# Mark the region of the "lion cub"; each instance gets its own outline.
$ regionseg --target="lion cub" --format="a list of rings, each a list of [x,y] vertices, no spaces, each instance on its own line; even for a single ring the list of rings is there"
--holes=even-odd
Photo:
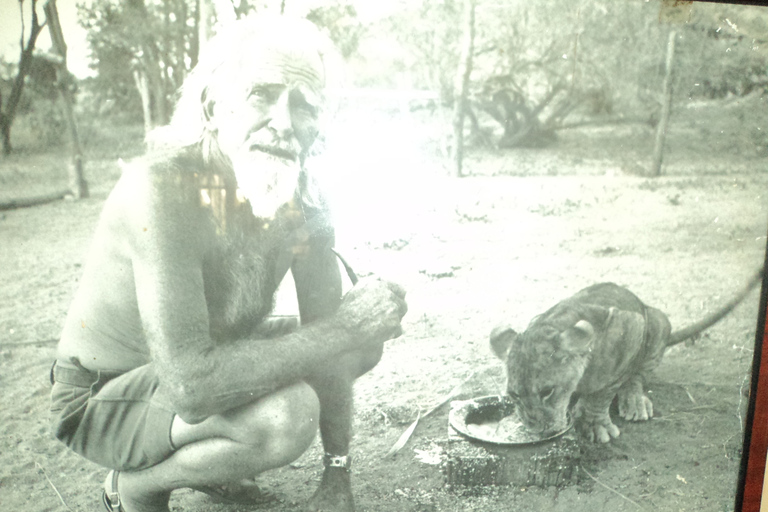
[[[626,420],[645,421],[653,416],[652,401],[645,395],[643,387],[650,373],[660,362],[666,348],[690,338],[717,322],[741,302],[762,279],[762,269],[741,293],[717,311],[696,323],[673,333],[667,316],[658,309],[647,306],[629,290],[612,283],[597,284],[584,289],[533,319],[525,332],[519,334],[506,324],[496,327],[490,335],[491,350],[506,364],[507,392],[516,403],[519,417],[529,430],[543,436],[561,431],[567,427],[567,415],[572,396],[575,392],[579,398],[574,411],[578,429],[588,439],[604,443],[619,436],[619,430],[610,418],[609,409],[614,397],[618,395],[619,415]]]

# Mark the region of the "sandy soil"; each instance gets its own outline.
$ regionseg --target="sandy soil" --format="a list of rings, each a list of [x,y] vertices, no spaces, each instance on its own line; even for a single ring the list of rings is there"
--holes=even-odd
[[[461,397],[492,393],[501,387],[500,368],[488,349],[488,333],[502,320],[522,330],[533,316],[585,286],[606,280],[627,286],[646,302],[667,312],[675,328],[695,321],[733,295],[763,261],[767,230],[768,161],[734,151],[710,124],[705,134],[695,119],[723,119],[721,106],[701,107],[673,126],[666,176],[652,179],[633,175],[648,153],[650,134],[643,129],[599,130],[564,133],[558,146],[543,150],[473,151],[468,155],[466,179],[445,178],[434,137],[424,135],[424,123],[395,116],[379,122],[380,131],[359,133],[352,115],[336,136],[349,144],[325,160],[336,188],[339,248],[359,274],[377,273],[400,281],[408,290],[409,309],[403,336],[388,343],[382,362],[356,384],[357,404],[353,450],[355,495],[360,511],[601,510],[717,511],[732,510],[742,444],[745,392],[754,348],[758,291],[693,345],[670,349],[649,386],[656,416],[647,423],[616,422],[623,434],[608,446],[583,445],[585,465],[580,484],[559,488],[507,486],[446,489],[440,465],[423,463],[417,456],[424,450],[439,456],[447,438],[447,406],[420,422],[409,443],[393,458],[382,458],[420,411],[427,411],[462,381]],[[0,213],[0,380],[4,395],[0,412],[0,509],[27,512],[99,510],[100,486],[106,471],[70,453],[49,436],[48,424],[48,372],[54,353],[54,343],[76,286],[99,211],[119,171],[115,156],[87,163],[93,196],[81,202],[66,201]],[[261,482],[280,498],[268,511],[298,511],[317,485],[321,472],[319,443],[289,467],[262,476]],[[62,177],[52,156],[41,160],[20,156],[0,163],[1,195],[22,193],[30,182],[49,185]],[[256,507],[218,505],[193,490],[181,490],[172,495],[171,510],[238,511]],[[291,312],[288,294],[281,296],[280,311]]]

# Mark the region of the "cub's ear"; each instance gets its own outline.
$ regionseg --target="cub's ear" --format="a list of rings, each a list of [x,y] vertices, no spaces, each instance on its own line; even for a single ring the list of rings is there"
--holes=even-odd
[[[585,320],[579,320],[575,325],[560,333],[560,348],[568,352],[579,354],[584,354],[590,350],[595,336],[594,328],[592,324]]]
[[[509,325],[500,325],[493,329],[490,335],[490,343],[492,352],[501,360],[506,360],[508,354],[512,344],[519,335]]]

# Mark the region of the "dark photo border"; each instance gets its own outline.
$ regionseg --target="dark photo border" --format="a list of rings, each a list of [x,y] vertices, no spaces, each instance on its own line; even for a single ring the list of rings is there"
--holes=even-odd
[[[743,449],[736,496],[735,512],[760,512],[768,449],[768,327],[765,320],[768,315],[768,280],[764,274],[761,292],[753,361],[749,400],[743,444]],[[768,265],[768,251],[765,264]]]

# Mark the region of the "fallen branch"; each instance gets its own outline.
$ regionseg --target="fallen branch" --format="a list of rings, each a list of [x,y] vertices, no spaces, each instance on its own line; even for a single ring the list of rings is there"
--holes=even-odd
[[[72,195],[69,190],[64,190],[42,195],[4,201],[0,202],[0,211],[22,208],[35,206],[52,202],[63,199],[68,195]]]
[[[603,126],[625,124],[638,124],[651,125],[654,123],[648,118],[641,118],[617,118],[603,119],[589,120],[567,123],[551,126],[551,130],[564,130],[590,126]]]
[[[9,347],[28,346],[37,346],[57,343],[60,340],[57,338],[55,339],[42,340],[34,341],[26,341],[14,342],[0,343],[0,349]]]

